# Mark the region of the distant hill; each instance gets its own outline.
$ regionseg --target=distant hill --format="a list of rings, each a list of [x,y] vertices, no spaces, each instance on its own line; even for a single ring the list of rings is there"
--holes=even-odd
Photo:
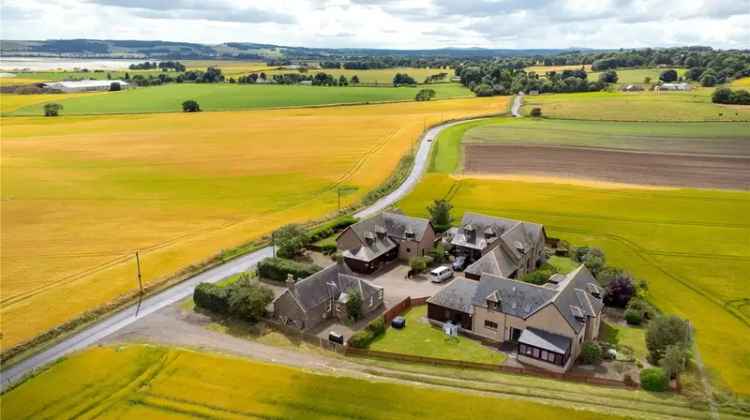
[[[76,57],[173,59],[214,59],[221,58],[269,60],[300,59],[316,59],[377,57],[448,58],[479,58],[525,56],[545,56],[581,50],[582,49],[505,49],[455,48],[412,50],[311,48],[240,42],[230,42],[214,45],[180,42],[125,40],[62,39],[41,41],[25,40],[0,40],[0,51],[2,55],[25,56],[53,56]]]

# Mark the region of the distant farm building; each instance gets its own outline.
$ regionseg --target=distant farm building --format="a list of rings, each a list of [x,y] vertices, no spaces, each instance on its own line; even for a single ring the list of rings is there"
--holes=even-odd
[[[628,92],[642,91],[644,90],[643,86],[635,84],[631,84],[624,86],[622,89],[623,91]]]
[[[64,92],[82,92],[105,91],[112,90],[112,84],[119,84],[120,89],[124,90],[128,88],[129,84],[121,80],[83,80],[81,81],[62,81],[58,82],[44,83],[43,87],[54,90]]]
[[[689,91],[691,86],[687,83],[664,83],[656,87],[657,90],[674,91]]]

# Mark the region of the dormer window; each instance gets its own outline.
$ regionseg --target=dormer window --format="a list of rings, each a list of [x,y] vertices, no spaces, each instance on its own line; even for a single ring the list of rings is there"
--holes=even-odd
[[[378,226],[375,228],[375,232],[378,237],[383,238],[386,236],[386,232],[385,228],[381,226]]]
[[[372,232],[366,232],[364,236],[365,236],[365,239],[368,244],[373,244],[376,239],[376,237],[374,233]]]
[[[526,249],[524,245],[524,244],[519,241],[515,241],[513,244],[515,249],[519,252],[519,253],[524,254],[526,253]]]
[[[415,239],[415,235],[416,237],[414,230],[410,227],[408,227],[405,232],[404,234],[407,239],[411,239],[411,240]]]
[[[577,321],[581,322],[585,322],[585,317],[581,308],[577,306],[571,306],[570,309],[572,314]]]
[[[599,287],[593,283],[587,283],[587,288],[589,292],[593,297],[597,298],[601,298],[601,291]]]
[[[488,227],[484,230],[484,235],[487,240],[492,240],[496,238],[497,236],[495,232],[492,228]]]

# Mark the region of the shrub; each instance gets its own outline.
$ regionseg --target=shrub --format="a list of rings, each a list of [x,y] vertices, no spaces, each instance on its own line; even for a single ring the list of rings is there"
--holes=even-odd
[[[656,313],[655,309],[651,305],[641,298],[637,297],[631,299],[626,308],[628,310],[633,310],[638,312],[644,320],[652,319],[655,317]]]
[[[59,104],[55,103],[49,103],[44,105],[44,115],[48,117],[51,117],[58,116],[60,111],[63,109],[63,106]]]
[[[537,285],[541,285],[547,282],[549,277],[546,273],[539,271],[534,271],[526,274],[521,277],[521,281]]]
[[[233,315],[251,322],[256,322],[262,318],[265,314],[265,308],[273,299],[273,292],[267,287],[254,280],[241,280],[226,287],[229,305],[229,312]]]
[[[317,265],[311,264],[301,263],[294,261],[277,257],[273,258],[269,257],[264,259],[258,263],[257,267],[258,275],[264,278],[277,281],[285,281],[290,273],[296,279],[305,278],[321,270]]]
[[[223,288],[214,284],[208,283],[201,283],[195,288],[193,297],[194,303],[199,307],[220,314],[226,314],[229,310],[227,291]]]
[[[602,356],[602,352],[601,348],[596,342],[588,342],[584,343],[581,352],[581,358],[585,364],[597,364],[601,362]]]
[[[346,309],[348,318],[354,321],[358,320],[363,316],[362,309],[362,297],[359,291],[354,289],[350,289],[345,292],[348,294],[348,299],[346,303]]]
[[[619,307],[621,308],[625,307],[636,292],[635,287],[628,273],[622,272],[621,274],[608,282],[604,299],[604,303],[609,306]]]
[[[599,74],[599,81],[603,83],[616,83],[618,80],[618,75],[615,70],[610,69]]]
[[[378,317],[370,322],[364,329],[352,335],[348,343],[353,347],[360,348],[367,348],[374,340],[385,332],[385,323],[383,317]]]
[[[663,392],[667,390],[669,385],[669,381],[664,371],[660,368],[649,368],[647,369],[643,369],[640,373],[640,377],[641,387],[645,390],[655,392]]]
[[[441,243],[438,243],[431,251],[431,256],[436,264],[442,264],[448,260],[448,253],[445,246]]]
[[[678,77],[677,71],[673,69],[662,71],[659,77],[660,80],[667,83],[677,81]]]
[[[663,357],[667,347],[674,345],[689,347],[692,340],[688,322],[676,316],[672,315],[659,317],[650,322],[646,334],[646,343],[649,353],[649,362],[656,364]]]
[[[409,263],[410,267],[414,272],[419,273],[423,272],[427,267],[428,263],[428,259],[425,257],[414,257],[410,258]]]
[[[200,112],[201,110],[198,103],[196,101],[192,100],[187,100],[182,103],[182,106],[183,112]]]
[[[537,118],[542,116],[542,109],[539,107],[533,107],[530,113],[531,118],[532,117],[537,117]]]
[[[116,82],[112,82],[111,84],[110,82],[110,91],[119,91],[121,90],[121,86],[120,83]]]
[[[357,219],[352,216],[343,216],[332,220],[308,231],[307,234],[307,242],[315,242],[328,237],[336,233],[357,222]]]
[[[453,219],[451,213],[453,206],[449,201],[442,199],[437,199],[431,205],[427,207],[432,225],[436,232],[444,232],[450,229]]]
[[[416,101],[428,101],[435,97],[436,93],[433,89],[421,89],[417,94],[415,98]]]
[[[633,309],[627,309],[625,312],[624,317],[626,321],[629,325],[639,325],[642,323],[643,317],[642,313],[640,311]]]

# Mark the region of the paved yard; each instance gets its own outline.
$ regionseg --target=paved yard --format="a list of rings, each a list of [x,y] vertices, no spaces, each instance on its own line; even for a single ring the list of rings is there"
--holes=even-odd
[[[387,307],[391,307],[401,301],[408,296],[416,298],[419,297],[428,297],[433,295],[442,288],[451,282],[449,280],[440,284],[435,284],[431,282],[425,274],[409,279],[405,278],[409,269],[408,265],[402,264],[398,264],[378,272],[370,276],[363,276],[372,282],[384,288],[384,300]],[[457,273],[457,276],[462,274]]]

